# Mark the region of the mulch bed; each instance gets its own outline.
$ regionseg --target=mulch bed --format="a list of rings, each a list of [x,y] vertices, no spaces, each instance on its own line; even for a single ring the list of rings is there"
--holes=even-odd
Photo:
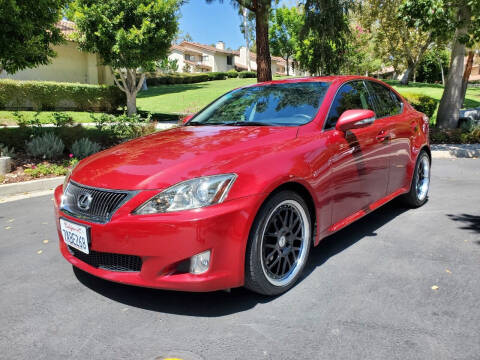
[[[2,177],[0,174],[0,185],[3,184],[15,183],[20,182],[32,180],[48,178],[57,177],[57,175],[53,174],[45,175],[41,175],[34,177],[25,173],[24,170],[30,168],[36,167],[40,164],[56,164],[60,165],[63,164],[64,160],[56,161],[44,161],[39,159],[35,159],[28,156],[24,154],[17,154],[13,160],[13,170]]]

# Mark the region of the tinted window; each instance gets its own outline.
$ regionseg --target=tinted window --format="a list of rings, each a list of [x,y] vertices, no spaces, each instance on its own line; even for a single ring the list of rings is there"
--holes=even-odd
[[[325,126],[325,129],[330,129],[334,128],[339,118],[344,111],[356,109],[367,109],[374,110],[368,98],[368,93],[362,81],[354,81],[343,85],[337,93],[332,103]]]
[[[323,82],[302,82],[248,87],[235,90],[223,96],[203,110],[187,124],[192,125],[247,125],[252,122],[258,125],[268,125],[287,126],[300,125],[310,122],[315,116],[323,100],[330,83]]]
[[[402,109],[401,102],[396,95],[396,94],[381,84],[370,81],[366,83],[371,94],[371,99],[375,106],[376,110],[376,114],[378,118],[396,115],[400,113]]]

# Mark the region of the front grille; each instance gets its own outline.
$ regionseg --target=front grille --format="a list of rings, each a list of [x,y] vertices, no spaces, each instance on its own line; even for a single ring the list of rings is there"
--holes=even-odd
[[[78,184],[72,181],[70,181],[64,193],[61,206],[61,210],[75,217],[86,220],[103,223],[108,222],[116,210],[136,193],[132,191],[123,191],[94,188]],[[82,199],[87,201],[82,203]]]
[[[140,272],[142,265],[142,259],[137,256],[102,252],[92,251],[88,255],[72,247],[68,246],[68,249],[71,254],[80,260],[96,268],[112,271],[123,272]]]

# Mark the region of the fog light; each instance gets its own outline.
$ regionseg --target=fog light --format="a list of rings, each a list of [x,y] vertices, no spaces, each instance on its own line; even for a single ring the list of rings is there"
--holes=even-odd
[[[190,268],[189,272],[192,274],[201,274],[205,272],[209,269],[210,257],[210,255],[211,251],[209,250],[195,255],[190,258]]]

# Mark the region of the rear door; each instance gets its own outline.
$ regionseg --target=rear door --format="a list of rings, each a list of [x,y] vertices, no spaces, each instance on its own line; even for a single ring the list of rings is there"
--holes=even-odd
[[[364,128],[351,130],[344,133],[335,129],[336,122],[342,113],[347,110],[358,109],[366,109],[375,110],[368,98],[369,94],[363,80],[347,82],[339,88],[330,108],[324,127],[324,131],[331,131],[329,138],[329,146],[331,151],[332,197],[332,223],[340,227],[345,219],[361,210],[367,211],[369,205],[385,196],[388,182],[388,159],[384,153],[384,142],[378,139],[378,135],[384,127],[376,121],[372,124]]]
[[[410,139],[414,133],[414,128],[416,124],[410,124],[408,115],[404,110],[403,102],[395,93],[385,86],[380,83],[372,81],[366,81],[366,85],[369,91],[371,101],[376,108],[377,122],[382,124],[385,134],[385,145],[388,145],[385,149],[389,165],[389,181],[386,194],[390,194],[405,186],[407,182],[407,166],[410,161]]]

